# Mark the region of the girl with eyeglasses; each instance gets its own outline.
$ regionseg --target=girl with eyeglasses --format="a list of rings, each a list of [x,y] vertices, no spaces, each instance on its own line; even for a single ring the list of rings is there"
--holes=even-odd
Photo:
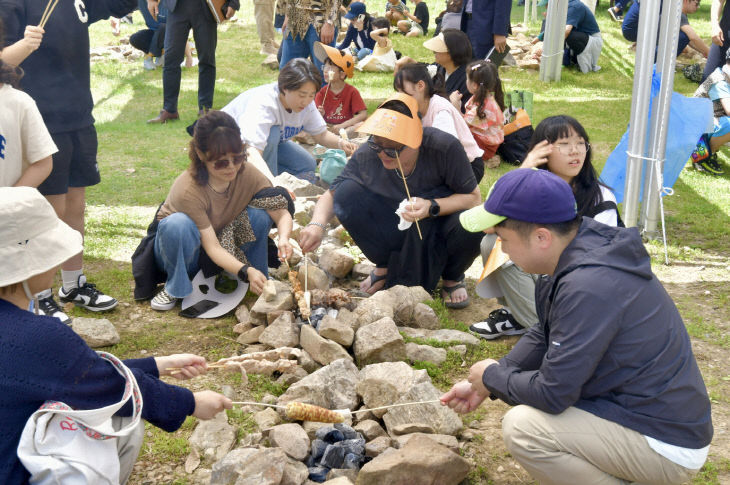
[[[526,158],[520,168],[536,168],[548,170],[566,181],[572,188],[576,199],[579,216],[592,217],[597,221],[610,226],[623,226],[618,211],[615,197],[609,188],[601,183],[592,164],[592,151],[586,131],[576,119],[565,115],[547,117],[539,123],[535,129]],[[485,320],[472,324],[469,329],[481,337],[489,340],[508,335],[519,335],[538,322],[535,306],[535,284],[540,275],[527,273],[509,260],[484,279],[484,287],[477,286],[476,292],[483,297],[496,297],[502,307],[491,312]],[[483,239],[480,248],[483,262],[488,260],[497,238],[495,234],[487,234]]]
[[[153,224],[147,232],[154,236],[145,238],[133,257],[133,270],[136,284],[135,299],[149,298],[158,282],[164,282],[164,286],[151,300],[151,307],[156,310],[171,310],[179,300],[192,292],[191,278],[198,272],[201,249],[215,265],[249,283],[252,292],[260,293],[267,278],[268,264],[267,241],[272,222],[276,223],[278,230],[278,257],[288,259],[293,251],[288,239],[292,228],[292,218],[288,210],[289,196],[286,190],[272,187],[267,177],[246,161],[246,154],[238,126],[232,116],[220,111],[212,111],[196,123],[189,149],[190,166],[175,180],[165,201],[159,209]],[[159,280],[155,267],[164,273],[163,281]],[[145,252],[144,244],[154,245]],[[141,257],[146,253],[149,259]]]

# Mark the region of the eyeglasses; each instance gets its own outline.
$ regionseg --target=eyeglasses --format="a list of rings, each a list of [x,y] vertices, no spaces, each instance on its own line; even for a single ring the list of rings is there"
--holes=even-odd
[[[400,149],[392,148],[387,148],[382,146],[378,144],[374,141],[372,136],[368,138],[367,143],[370,149],[372,149],[377,155],[382,151],[390,158],[396,158],[406,147],[404,144]]]
[[[578,143],[557,143],[553,145],[564,155],[569,155],[575,151],[579,153],[586,153],[590,147],[590,144],[586,142],[580,142]]]
[[[233,156],[231,159],[223,158],[212,162],[215,170],[223,170],[227,168],[231,163],[237,167],[241,165],[246,159],[245,153]]]

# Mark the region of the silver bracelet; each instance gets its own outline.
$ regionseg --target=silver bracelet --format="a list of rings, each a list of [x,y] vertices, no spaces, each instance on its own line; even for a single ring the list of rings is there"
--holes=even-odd
[[[307,226],[314,225],[320,227],[324,231],[328,230],[327,229],[326,225],[324,224],[312,221],[305,226]]]

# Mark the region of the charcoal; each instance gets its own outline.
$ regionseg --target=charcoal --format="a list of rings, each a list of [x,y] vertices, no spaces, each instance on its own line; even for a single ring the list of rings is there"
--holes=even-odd
[[[344,435],[341,431],[337,429],[332,426],[327,426],[318,429],[315,434],[316,438],[324,441],[330,444],[335,443],[344,439]]]
[[[327,467],[318,466],[316,467],[308,467],[309,473],[309,480],[318,483],[322,483],[326,481],[326,477],[329,470]]]
[[[304,463],[308,468],[311,468],[316,466],[317,459],[311,454],[309,454],[305,460]]]
[[[320,460],[326,449],[330,444],[320,439],[314,439],[311,444],[311,455],[316,463],[318,461]]]
[[[346,453],[352,453],[358,455],[363,455],[365,448],[365,440],[361,438],[362,439],[349,439],[336,443],[336,446],[342,447]]]
[[[358,438],[361,435],[351,427],[343,423],[337,423],[333,426],[344,434],[344,439],[349,440]]]
[[[321,467],[322,466],[330,468],[341,468],[344,461],[345,454],[345,450],[341,447],[334,445],[329,445],[326,449],[319,463]]]
[[[363,455],[360,455],[352,453],[346,453],[342,468],[349,469],[353,469],[358,470],[363,459]]]

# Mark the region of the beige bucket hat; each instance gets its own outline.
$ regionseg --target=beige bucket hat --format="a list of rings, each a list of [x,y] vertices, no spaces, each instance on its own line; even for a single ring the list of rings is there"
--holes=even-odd
[[[22,282],[34,276],[45,272],[57,266],[83,250],[82,236],[58,218],[50,203],[33,187],[1,187],[0,195],[0,287]]]

